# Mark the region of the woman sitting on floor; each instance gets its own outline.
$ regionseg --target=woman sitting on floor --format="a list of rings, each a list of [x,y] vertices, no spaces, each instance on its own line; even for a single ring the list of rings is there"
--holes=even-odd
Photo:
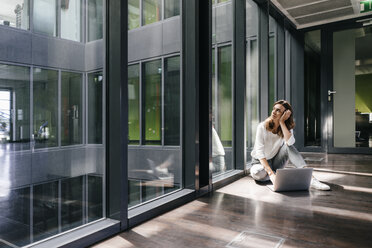
[[[265,121],[260,123],[257,128],[256,137],[254,148],[251,153],[252,159],[250,173],[253,178],[258,181],[264,181],[271,180],[274,184],[276,170],[284,167],[289,160],[298,168],[302,168],[307,165],[301,155],[293,145],[295,142],[293,131],[295,124],[293,119],[292,108],[288,101],[281,100],[274,103],[273,109],[270,117],[268,117]],[[330,190],[329,186],[320,182],[315,178],[313,177],[311,181],[311,188],[322,190]]]

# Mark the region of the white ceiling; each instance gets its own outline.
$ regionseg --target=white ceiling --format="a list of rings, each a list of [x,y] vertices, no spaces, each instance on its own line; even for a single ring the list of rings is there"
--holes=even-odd
[[[333,22],[354,18],[356,17],[372,15],[372,12],[360,13],[360,0],[271,0],[272,3],[296,25],[297,29],[301,29]]]

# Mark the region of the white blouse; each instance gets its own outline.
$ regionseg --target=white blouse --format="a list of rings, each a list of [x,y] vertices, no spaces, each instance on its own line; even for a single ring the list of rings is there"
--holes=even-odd
[[[258,126],[257,129],[255,143],[254,148],[251,153],[251,157],[258,159],[266,158],[267,160],[271,159],[276,155],[283,144],[284,142],[284,138],[282,138],[278,135],[266,130],[265,126],[265,122],[261,122]],[[293,130],[291,129],[290,131],[292,135],[291,135],[290,139],[285,143],[289,146],[293,145],[295,143],[295,139],[293,134]]]

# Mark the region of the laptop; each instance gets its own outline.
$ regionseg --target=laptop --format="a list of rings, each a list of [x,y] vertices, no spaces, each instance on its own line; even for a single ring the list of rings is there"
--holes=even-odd
[[[280,169],[276,170],[276,177],[275,181],[273,185],[268,185],[268,186],[271,190],[276,192],[283,191],[293,191],[308,190],[309,188],[312,177],[313,168],[288,168],[284,169]]]

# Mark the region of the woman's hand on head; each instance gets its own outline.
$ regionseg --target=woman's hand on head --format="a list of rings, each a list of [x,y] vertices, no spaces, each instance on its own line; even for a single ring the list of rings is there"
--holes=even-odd
[[[291,115],[292,114],[290,110],[286,110],[282,115],[280,119],[280,122],[284,123]]]

